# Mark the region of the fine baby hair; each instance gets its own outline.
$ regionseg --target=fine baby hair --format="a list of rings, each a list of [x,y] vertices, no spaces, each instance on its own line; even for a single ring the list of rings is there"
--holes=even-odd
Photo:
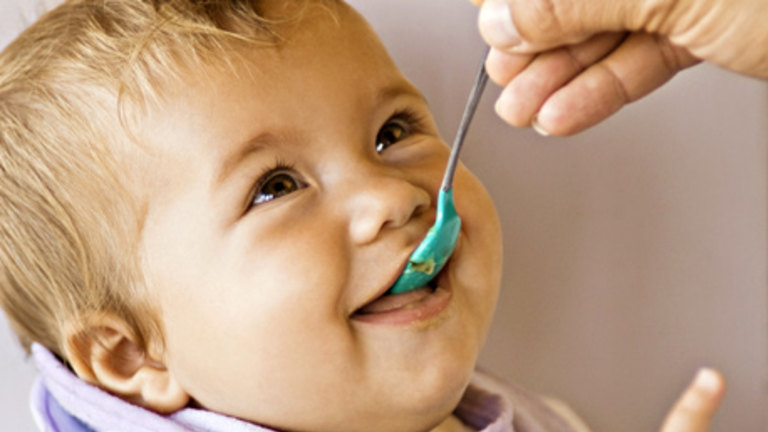
[[[78,0],[66,2],[40,19],[0,54],[0,264],[0,299],[12,326],[27,351],[34,340],[61,356],[66,354],[65,334],[78,334],[71,328],[81,326],[90,312],[111,311],[128,322],[140,343],[147,334],[161,334],[152,318],[157,311],[144,301],[144,286],[140,272],[136,246],[141,223],[140,191],[131,190],[132,172],[123,165],[142,144],[132,140],[132,118],[163,97],[163,84],[181,78],[186,72],[225,62],[234,45],[263,45],[279,43],[280,36],[273,27],[280,21],[296,20],[301,11],[293,8],[290,16],[279,16],[279,8],[270,8],[271,18],[262,13],[262,1],[122,1]]]

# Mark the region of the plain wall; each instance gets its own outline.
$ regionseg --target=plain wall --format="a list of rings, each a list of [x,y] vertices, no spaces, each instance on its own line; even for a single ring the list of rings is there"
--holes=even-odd
[[[730,74],[710,66],[699,66],[676,77],[670,84],[596,128],[572,138],[543,138],[527,130],[509,128],[493,115],[492,102],[499,90],[490,85],[470,132],[463,159],[486,184],[496,202],[504,227],[505,269],[500,305],[480,365],[502,377],[536,391],[564,398],[598,431],[640,432],[657,430],[664,414],[699,366],[712,365],[723,371],[730,385],[713,431],[768,431],[767,404],[767,242],[768,86],[763,82]],[[352,0],[380,34],[400,66],[427,97],[446,140],[452,140],[482,48],[475,26],[476,10],[465,0]],[[35,370],[24,361],[5,325],[0,323],[0,424],[5,431],[33,430],[25,399]],[[0,0],[0,46],[22,27],[20,17],[31,17],[32,6],[25,0]]]

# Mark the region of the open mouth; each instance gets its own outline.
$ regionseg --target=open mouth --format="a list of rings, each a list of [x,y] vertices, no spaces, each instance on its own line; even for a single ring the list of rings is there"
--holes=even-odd
[[[436,308],[436,299],[449,299],[450,295],[447,289],[444,275],[449,267],[450,262],[427,283],[424,287],[403,293],[391,294],[388,290],[381,295],[357,309],[351,317],[368,321],[386,318],[387,322],[401,322],[425,318],[433,313],[437,313],[445,307]]]
[[[429,281],[427,285],[421,288],[407,292],[398,294],[390,294],[386,293],[363,306],[356,311],[354,315],[362,315],[389,312],[395,310],[417,304],[418,301],[431,294],[437,289],[436,277]]]

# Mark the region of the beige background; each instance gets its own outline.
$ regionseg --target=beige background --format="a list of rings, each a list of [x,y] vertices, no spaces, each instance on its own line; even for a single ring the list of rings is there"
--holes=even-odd
[[[729,380],[729,392],[713,431],[767,431],[768,363],[767,243],[768,85],[703,65],[680,75],[668,86],[597,128],[570,139],[542,138],[529,131],[509,128],[496,119],[491,108],[497,89],[490,87],[471,131],[464,160],[485,181],[497,203],[504,226],[505,272],[501,303],[480,364],[508,380],[568,400],[596,431],[656,431],[665,411],[700,365],[718,366]],[[405,72],[426,93],[445,137],[452,139],[482,46],[475,28],[475,11],[467,0],[352,0],[376,28]],[[25,363],[3,324],[0,328],[0,420],[3,430],[32,430],[25,399],[34,371]],[[18,5],[31,6],[26,0],[0,0],[0,46],[20,28]]]

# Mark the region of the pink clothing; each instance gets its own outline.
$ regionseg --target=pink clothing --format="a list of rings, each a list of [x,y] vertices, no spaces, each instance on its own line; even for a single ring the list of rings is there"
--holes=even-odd
[[[125,401],[79,379],[56,357],[41,345],[33,345],[33,356],[41,375],[36,383],[31,396],[32,410],[39,428],[44,432],[90,432],[97,431],[120,432],[276,432],[270,429],[210,411],[192,408],[186,408],[168,416],[160,415]],[[474,430],[485,432],[573,432],[570,426],[536,397],[522,390],[506,386],[486,375],[478,372],[455,411],[455,415]]]

